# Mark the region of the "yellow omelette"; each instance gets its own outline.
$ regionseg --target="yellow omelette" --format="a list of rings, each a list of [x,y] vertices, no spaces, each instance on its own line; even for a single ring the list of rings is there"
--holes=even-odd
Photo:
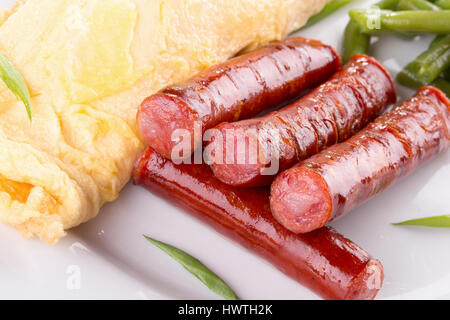
[[[282,38],[305,23],[310,16],[318,12],[330,0],[29,0],[21,1],[11,10],[0,11],[0,51],[14,64],[24,77],[31,91],[33,120],[29,122],[24,105],[0,82],[0,221],[11,225],[27,237],[37,236],[48,243],[55,243],[67,230],[94,217],[104,203],[116,199],[120,190],[129,181],[133,163],[143,146],[136,129],[135,117],[137,108],[143,99],[167,85],[184,80],[201,70],[228,58],[245,48],[252,48],[270,40]]]

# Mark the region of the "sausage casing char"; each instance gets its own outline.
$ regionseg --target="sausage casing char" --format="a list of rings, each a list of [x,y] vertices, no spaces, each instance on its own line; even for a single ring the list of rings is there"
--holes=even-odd
[[[278,111],[273,112],[263,117],[231,123],[222,124],[216,128],[222,132],[223,139],[214,141],[210,144],[212,159],[208,160],[212,165],[212,169],[216,177],[225,183],[237,186],[260,186],[270,184],[277,173],[285,169],[331,145],[350,137],[378,116],[390,105],[396,102],[396,94],[393,81],[388,72],[373,58],[363,55],[354,55],[346,65],[328,81],[317,88],[304,97]],[[257,160],[250,162],[248,155],[250,151],[249,145],[257,146],[258,151],[252,151],[257,155]],[[244,140],[244,147],[234,145],[239,139]],[[268,164],[273,167],[273,160],[278,164],[274,169],[267,171]],[[218,159],[214,150],[219,150],[224,153]],[[234,159],[229,162],[230,153],[234,155]],[[239,152],[244,152],[248,156],[241,156]],[[246,161],[236,160],[240,157]]]
[[[297,233],[312,231],[341,216],[385,189],[401,177],[406,175],[428,160],[449,148],[450,144],[450,102],[444,93],[433,87],[423,87],[409,100],[379,118],[353,137],[342,143],[331,147],[280,174],[273,183],[271,189],[271,208],[276,219],[288,229]]]
[[[146,142],[165,157],[170,158],[174,147],[179,141],[172,141],[174,131],[178,129],[186,129],[192,139],[191,150],[202,145],[202,136],[194,134],[194,128],[200,124],[202,132],[222,122],[250,118],[264,110],[276,107],[298,96],[306,90],[312,88],[325,81],[340,68],[341,60],[333,48],[315,40],[310,40],[299,37],[293,37],[280,41],[274,42],[252,52],[234,58],[200,73],[184,83],[166,88],[144,100],[138,111],[137,122],[143,137]]]
[[[225,235],[266,259],[286,274],[309,288],[322,297],[330,299],[373,299],[380,289],[383,279],[383,268],[379,261],[370,257],[366,252],[331,228],[325,227],[309,234],[297,235],[282,227],[272,216],[269,206],[269,188],[237,188],[223,183],[216,179],[207,165],[184,164],[176,165],[148,147],[136,162],[134,173],[134,183],[141,185],[152,191],[157,192],[181,205]]]

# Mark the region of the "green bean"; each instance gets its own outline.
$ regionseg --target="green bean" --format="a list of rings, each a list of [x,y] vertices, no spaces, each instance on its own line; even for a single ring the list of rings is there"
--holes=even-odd
[[[430,44],[429,47],[430,48],[431,48],[441,40],[447,36],[445,35],[437,35]],[[450,68],[446,69],[441,75],[441,77],[445,80],[450,81]],[[399,3],[398,8],[402,7],[401,2],[416,2],[414,1],[424,2],[430,4],[432,4],[428,1],[422,0],[401,0]],[[430,10],[440,10],[440,7],[435,6],[433,7],[430,6],[429,9]],[[421,7],[426,8],[427,5],[426,4]],[[418,4],[417,7],[419,6]]]
[[[400,0],[397,6],[398,10],[425,10],[434,11],[441,10],[441,8],[430,3],[435,1],[417,0]],[[445,37],[447,35],[437,35],[430,44],[428,48],[431,48],[437,43]]]
[[[419,56],[416,60],[411,63],[411,65],[417,72],[419,78],[423,79],[428,82],[430,82],[437,78],[439,74],[443,72],[450,67],[450,34],[442,39],[434,45],[428,50]]]
[[[395,12],[387,10],[381,10],[378,12],[374,12],[372,8],[368,10],[350,10],[349,14],[352,19],[357,22],[364,33],[371,34],[381,31],[417,32],[426,33],[446,34],[450,33],[450,10],[432,11],[426,11],[422,10],[418,11],[403,11]]]
[[[441,90],[450,98],[450,81],[447,80],[441,77],[440,77],[433,82],[432,85],[440,89]]]
[[[370,43],[370,36],[362,33],[357,23],[351,20],[350,20],[345,29],[344,37],[343,52],[343,62],[346,63],[352,55],[360,53],[367,54],[369,49]],[[394,10],[397,6],[398,0],[384,0],[375,4],[378,8],[383,9],[390,9]]]
[[[404,85],[415,88],[432,83],[436,79],[438,78],[440,74],[450,68],[450,34],[431,46],[430,48],[409,64],[398,74],[397,79],[398,82]]]
[[[383,10],[395,10],[397,7],[399,0],[383,0],[378,2],[374,5]]]
[[[441,10],[441,8],[432,4],[432,1],[420,0],[400,0],[397,6],[397,10],[401,10],[399,11],[406,10],[414,11],[423,10],[434,11]],[[413,34],[409,33],[399,33],[399,35],[408,36],[413,36]]]
[[[442,76],[442,78],[448,81],[450,81],[450,68],[449,68],[443,72],[441,76]]]
[[[428,1],[424,0],[401,0],[398,2],[397,9],[400,10],[425,10],[434,11],[441,10],[441,8]]]
[[[444,38],[447,36],[445,35],[439,35],[437,36],[436,36],[430,44],[429,46],[430,50],[432,48]]]
[[[322,20],[330,15],[342,7],[355,0],[334,0],[325,5],[325,6],[319,13],[311,17],[308,21],[304,27],[308,27]]]
[[[424,82],[419,79],[418,78],[415,73],[410,70],[408,69],[410,68],[404,68],[397,76],[396,80],[401,84],[408,87],[415,89],[418,89],[423,86],[429,84]]]
[[[418,89],[423,86],[430,84],[442,90],[450,99],[450,80],[440,77],[430,83],[425,83],[418,79],[417,79],[416,75],[412,73],[409,70],[405,69],[400,72],[397,77],[397,81],[402,84],[413,89]]]
[[[435,37],[431,43],[430,42],[429,48],[433,48],[438,42],[447,36],[444,35],[439,35]],[[450,68],[448,68],[441,74],[442,78],[448,81],[450,81]]]
[[[433,48],[438,42],[447,36],[444,35],[439,35],[435,37],[431,43],[430,42],[429,48]],[[445,80],[450,81],[450,68],[446,69],[441,75]]]
[[[366,54],[368,51],[370,43],[370,36],[362,33],[360,29],[358,24],[351,19],[345,30],[344,35],[343,53],[342,57],[345,64],[349,59],[349,58],[355,54],[361,53]]]
[[[435,2],[436,5],[442,8],[447,10],[450,9],[450,0],[439,0]]]
[[[434,45],[428,50],[419,56],[412,64],[417,67],[418,73],[420,77],[429,81],[430,82],[436,78],[440,73],[445,71],[446,69],[450,67],[450,35],[447,35]]]

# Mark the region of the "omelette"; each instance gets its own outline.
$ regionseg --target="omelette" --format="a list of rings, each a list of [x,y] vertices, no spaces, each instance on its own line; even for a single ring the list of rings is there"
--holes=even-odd
[[[24,77],[30,90],[33,118],[30,123],[23,104],[0,82],[0,221],[16,228],[26,238],[36,236],[53,245],[67,230],[95,217],[103,204],[116,199],[121,189],[129,180],[133,163],[144,147],[136,127],[136,110],[143,99],[167,85],[185,80],[205,68],[228,59],[240,51],[254,48],[268,41],[281,38],[305,24],[310,16],[320,11],[329,0],[29,0],[18,2],[14,8],[0,11],[0,51],[14,64]]]

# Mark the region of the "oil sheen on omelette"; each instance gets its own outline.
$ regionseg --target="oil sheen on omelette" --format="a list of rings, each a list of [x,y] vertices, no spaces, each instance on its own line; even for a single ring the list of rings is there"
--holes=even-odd
[[[243,49],[249,49],[271,40],[281,38],[304,24],[310,16],[318,12],[330,0],[69,0],[28,0],[19,2],[12,10],[0,12],[0,50],[22,73],[31,91],[33,119],[29,122],[24,107],[4,85],[0,82],[0,221],[15,227],[26,237],[36,236],[49,243],[55,243],[67,230],[94,217],[105,202],[114,200],[131,175],[132,165],[143,146],[138,134],[135,121],[137,107],[144,98],[165,86],[185,79],[205,68],[227,59]]]

